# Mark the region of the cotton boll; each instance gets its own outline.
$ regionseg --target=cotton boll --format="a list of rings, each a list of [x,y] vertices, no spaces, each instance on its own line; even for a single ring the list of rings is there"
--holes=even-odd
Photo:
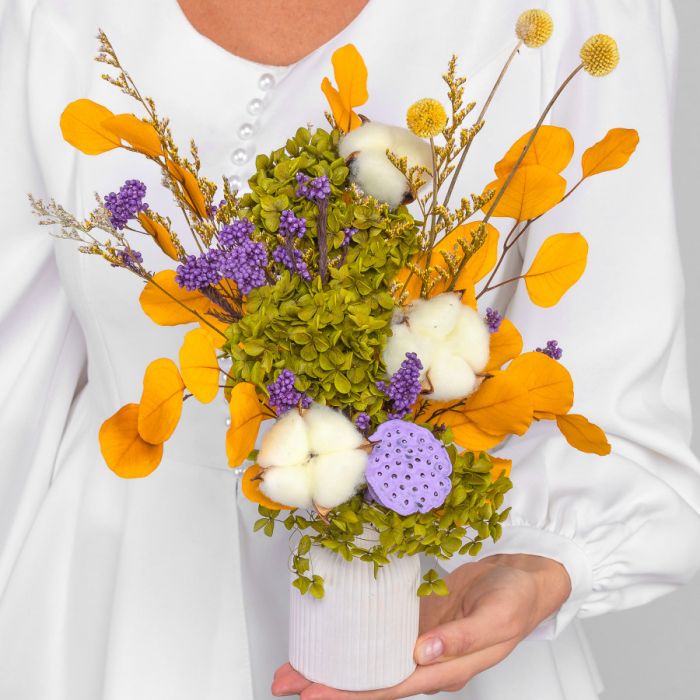
[[[461,302],[457,294],[451,293],[444,293],[427,300],[419,299],[412,304],[408,312],[408,324],[414,333],[442,340],[454,329],[462,308]]]
[[[488,362],[490,350],[490,334],[486,324],[476,311],[468,307],[461,306],[459,317],[456,325],[447,340],[449,348],[456,354],[465,359],[475,372],[481,371]]]
[[[422,166],[432,173],[432,154],[429,142],[417,137],[406,128],[392,127],[392,134],[393,138],[389,149],[398,156],[406,156],[409,167]]]
[[[367,122],[343,136],[338,145],[338,151],[341,157],[346,159],[354,153],[361,151],[373,151],[385,154],[387,148],[389,148],[392,141],[392,128],[387,125],[377,122]]]
[[[350,165],[352,177],[364,193],[373,197],[382,202],[386,202],[390,208],[394,209],[404,202],[410,193],[408,182],[402,173],[389,161],[384,150],[380,151],[363,150],[358,153]]]
[[[415,352],[423,365],[423,369],[420,376],[421,381],[425,376],[426,372],[431,363],[434,352],[434,343],[431,338],[418,336],[404,323],[399,323],[391,326],[392,334],[388,339],[383,354],[383,359],[389,376],[396,373],[409,352]]]
[[[308,509],[313,508],[311,472],[307,464],[275,467],[266,470],[263,474],[260,489],[267,497],[279,503],[295,507]]]
[[[340,412],[315,403],[304,415],[304,421],[308,436],[309,451],[313,454],[321,454],[356,449],[363,443],[364,438],[354,424]]]
[[[431,366],[428,372],[427,377],[432,386],[432,393],[427,397],[436,401],[449,401],[464,398],[473,392],[477,384],[477,378],[473,370],[465,360],[446,349],[442,349],[436,353]]]
[[[363,450],[349,450],[330,454],[319,455],[310,460],[310,466],[313,500],[316,505],[325,508],[333,508],[343,503],[352,497],[364,481],[365,472],[368,456]]]
[[[309,457],[309,445],[306,426],[302,417],[296,410],[290,410],[278,420],[268,431],[263,438],[258,456],[258,464],[263,467],[282,467],[304,463]]]

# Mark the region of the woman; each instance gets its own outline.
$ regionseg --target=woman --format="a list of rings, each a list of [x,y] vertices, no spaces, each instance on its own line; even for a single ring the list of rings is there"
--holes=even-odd
[[[5,288],[0,307],[0,421],[3,447],[0,492],[0,697],[16,700],[212,700],[300,694],[304,699],[347,697],[387,699],[467,687],[455,697],[486,699],[590,700],[601,689],[573,619],[647,602],[686,581],[698,564],[694,543],[700,534],[700,473],[687,447],[689,422],[683,350],[682,283],[673,226],[669,136],[676,29],[668,0],[577,0],[540,3],[555,17],[555,37],[540,53],[523,49],[498,96],[459,184],[464,195],[482,186],[503,150],[534,123],[544,103],[577,61],[578,46],[591,34],[607,31],[618,40],[624,61],[616,73],[600,82],[582,74],[555,107],[551,121],[571,129],[581,149],[619,126],[638,129],[642,145],[624,172],[594,179],[532,231],[520,252],[526,267],[546,235],[580,228],[591,244],[587,276],[554,311],[533,310],[519,289],[495,300],[524,332],[525,346],[533,348],[556,333],[578,386],[577,407],[603,425],[613,441],[613,455],[604,460],[574,453],[544,424],[502,449],[514,462],[513,513],[498,544],[484,548],[480,561],[453,561],[450,600],[425,602],[416,674],[398,689],[354,696],[311,684],[284,665],[286,651],[287,541],[252,539],[253,508],[240,495],[237,474],[227,468],[223,448],[226,405],[187,406],[188,416],[168,447],[163,465],[147,480],[121,481],[104,466],[96,444],[99,423],[139,393],[142,369],[155,356],[176,356],[181,333],[155,327],[136,310],[140,284],[126,274],[105,274],[102,262],[78,255],[70,244],[51,241],[29,214],[26,191],[53,196],[75,212],[87,211],[93,189],[105,194],[133,176],[146,182],[152,208],[169,211],[155,171],[126,153],[112,152],[95,160],[78,154],[60,139],[57,117],[68,102],[86,96],[117,111],[133,111],[133,103],[99,78],[104,66],[92,63],[96,28],[104,28],[138,85],[170,117],[179,142],[195,137],[206,173],[244,183],[254,169],[252,155],[277,148],[300,123],[323,123],[324,102],[318,87],[336,48],[352,41],[364,56],[370,72],[368,114],[375,120],[402,124],[406,107],[419,97],[445,95],[439,78],[453,52],[470,78],[467,98],[483,100],[513,45],[513,22],[531,1],[450,0],[432,6],[412,0],[286,0],[180,0],[97,2],[90,0],[5,0],[0,27],[2,254]],[[168,263],[156,249],[144,251],[147,266],[159,270]]]

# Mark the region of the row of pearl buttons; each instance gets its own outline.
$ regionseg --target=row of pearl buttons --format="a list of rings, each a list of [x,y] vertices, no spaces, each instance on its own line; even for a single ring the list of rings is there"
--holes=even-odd
[[[241,168],[248,162],[252,155],[253,146],[252,142],[250,145],[237,147],[231,154],[231,160],[234,166]],[[240,140],[244,142],[249,140],[255,133],[257,123],[244,122],[239,128],[237,133]],[[274,88],[275,84],[275,79],[273,75],[268,72],[259,77],[258,86],[261,91],[267,92]],[[249,103],[247,107],[247,111],[251,116],[256,117],[261,113],[264,107],[264,99],[255,96]],[[240,189],[242,182],[239,174],[234,174],[228,178],[233,189]]]

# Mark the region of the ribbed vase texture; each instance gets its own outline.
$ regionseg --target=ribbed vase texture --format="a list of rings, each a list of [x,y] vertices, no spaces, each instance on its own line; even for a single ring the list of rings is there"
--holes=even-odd
[[[383,566],[375,580],[372,564],[354,559],[350,562],[328,549],[313,547],[310,554],[313,574],[323,576],[326,595],[320,601],[309,594],[302,596],[296,588],[291,587],[289,654],[291,665],[308,679],[338,689],[356,691],[390,687],[404,680],[415,670],[413,651],[419,628],[419,600],[417,593],[421,575],[419,557],[392,558],[390,564]]]

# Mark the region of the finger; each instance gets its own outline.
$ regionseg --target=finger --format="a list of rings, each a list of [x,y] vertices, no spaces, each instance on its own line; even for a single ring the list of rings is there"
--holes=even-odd
[[[525,628],[529,615],[529,611],[521,611],[511,597],[493,594],[482,597],[465,617],[441,625],[419,637],[414,654],[417,664],[424,665],[440,662],[472,654],[504,642],[518,639]]]
[[[313,684],[301,692],[301,700],[397,700],[421,694],[428,694],[440,691],[454,692],[461,689],[477,674],[502,660],[515,646],[515,642],[500,644],[468,656],[434,665],[420,667],[405,681],[391,688],[378,690],[357,692],[335,690],[319,684]]]
[[[271,689],[272,695],[279,696],[297,695],[313,684],[295,670],[287,663],[278,669],[275,673]]]

